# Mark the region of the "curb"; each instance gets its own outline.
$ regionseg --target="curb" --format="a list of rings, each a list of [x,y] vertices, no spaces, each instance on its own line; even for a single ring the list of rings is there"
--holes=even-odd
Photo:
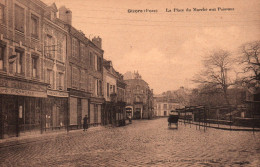
[[[246,128],[248,127],[242,128],[237,127],[239,128],[232,128],[218,127],[206,125],[200,124],[200,125],[196,123],[186,122],[187,124],[191,124],[203,127],[217,129],[223,130],[234,131],[249,131],[256,132],[260,132],[260,128],[254,128],[256,129],[250,128]],[[184,122],[183,121],[179,121],[182,122],[184,125]],[[232,127],[236,127],[238,126],[234,126]],[[221,123],[220,125],[222,125]]]
[[[69,132],[65,131],[52,132],[47,134],[43,134],[31,135],[20,137],[15,137],[4,139],[0,139],[0,149],[3,148],[5,148],[15,146],[26,144],[33,143],[40,141],[46,141],[54,139],[58,137],[64,136],[69,134],[82,132],[83,129],[78,129],[74,130],[70,130]],[[96,126],[98,127],[92,127],[87,130],[87,132],[92,132],[101,130],[106,127],[100,126]]]

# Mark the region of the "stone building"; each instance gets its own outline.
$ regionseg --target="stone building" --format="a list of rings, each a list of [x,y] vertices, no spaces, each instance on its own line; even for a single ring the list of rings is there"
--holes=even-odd
[[[132,75],[128,75],[126,79],[125,80],[126,85],[127,83],[126,92],[126,112],[131,115],[133,119],[141,119],[145,118],[146,119],[150,119],[153,115],[153,90],[149,88],[149,87],[148,83],[143,80],[141,76],[138,72],[137,72]]]
[[[180,104],[180,103],[173,99],[171,99],[161,95],[157,95],[155,96],[154,97],[154,112],[155,116],[159,117],[164,116],[169,116],[170,112],[170,111],[178,109],[185,107],[184,106]]]
[[[38,0],[0,0],[0,138],[5,138],[23,135],[33,132],[38,132],[43,131],[45,110],[44,106],[47,95],[47,83],[45,82],[44,63],[44,48],[43,43],[44,35],[42,30],[43,28],[45,18],[45,12],[47,5]]]
[[[66,41],[67,31],[64,24],[57,16],[58,9],[54,3],[46,7],[45,16],[43,22],[43,32],[42,30],[43,40],[44,56],[43,69],[44,81],[48,84],[47,89],[47,98],[44,104],[46,112],[44,116],[43,122],[44,122],[43,126],[45,130],[49,130],[64,129],[65,131],[68,121],[68,96],[66,78],[66,63],[67,59],[66,50],[67,46]]]
[[[77,29],[71,25],[72,13],[70,10],[63,6],[59,8],[59,16],[66,26],[68,32],[67,39],[67,52],[68,56],[67,67],[67,84],[69,95],[69,125],[70,129],[75,128],[82,128],[82,120],[85,115],[88,115],[89,120],[89,124],[101,124],[101,117],[102,103],[104,102],[102,86],[103,76],[102,62],[103,60],[103,51],[101,47],[101,38],[93,38],[92,41],[87,38],[83,32]]]
[[[111,61],[104,60],[103,65],[103,70],[104,96],[105,100],[103,113],[102,114],[102,123],[105,125],[109,124],[118,125],[123,122],[126,118],[125,109],[126,102],[125,104],[125,92],[126,84],[123,79],[123,76],[114,69]]]

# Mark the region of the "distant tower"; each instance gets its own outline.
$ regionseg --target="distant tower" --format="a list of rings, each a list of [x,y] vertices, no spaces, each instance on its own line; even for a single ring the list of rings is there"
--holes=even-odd
[[[70,10],[64,6],[61,6],[59,9],[59,19],[70,25],[72,24],[72,14],[71,10]]]

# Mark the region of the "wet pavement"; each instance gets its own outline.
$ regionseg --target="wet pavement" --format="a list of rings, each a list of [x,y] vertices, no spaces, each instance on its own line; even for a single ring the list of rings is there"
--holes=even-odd
[[[5,147],[0,147],[0,166],[258,166],[260,163],[260,132],[234,131],[226,131],[217,129],[207,128],[205,132],[203,128],[198,130],[195,125],[188,125],[180,124],[178,129],[167,127],[167,118],[162,118],[153,120],[134,120],[133,123],[127,126],[114,128],[110,127],[102,127],[95,131],[90,129],[86,132],[79,130],[72,132],[62,134],[42,140],[40,139],[34,142],[26,142],[22,144]]]

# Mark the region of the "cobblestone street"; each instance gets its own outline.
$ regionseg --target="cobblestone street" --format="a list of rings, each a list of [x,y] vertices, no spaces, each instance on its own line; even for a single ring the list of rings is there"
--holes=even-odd
[[[91,131],[91,127],[86,133],[81,130],[74,131],[44,140],[40,140],[36,142],[0,148],[0,166],[255,166],[259,165],[260,153],[260,133],[228,131],[208,128],[204,133],[203,127],[197,131],[195,125],[188,125],[180,124],[178,129],[167,128],[167,118],[160,118],[162,119],[134,121],[129,126],[115,128],[109,127],[102,127],[95,131]]]

